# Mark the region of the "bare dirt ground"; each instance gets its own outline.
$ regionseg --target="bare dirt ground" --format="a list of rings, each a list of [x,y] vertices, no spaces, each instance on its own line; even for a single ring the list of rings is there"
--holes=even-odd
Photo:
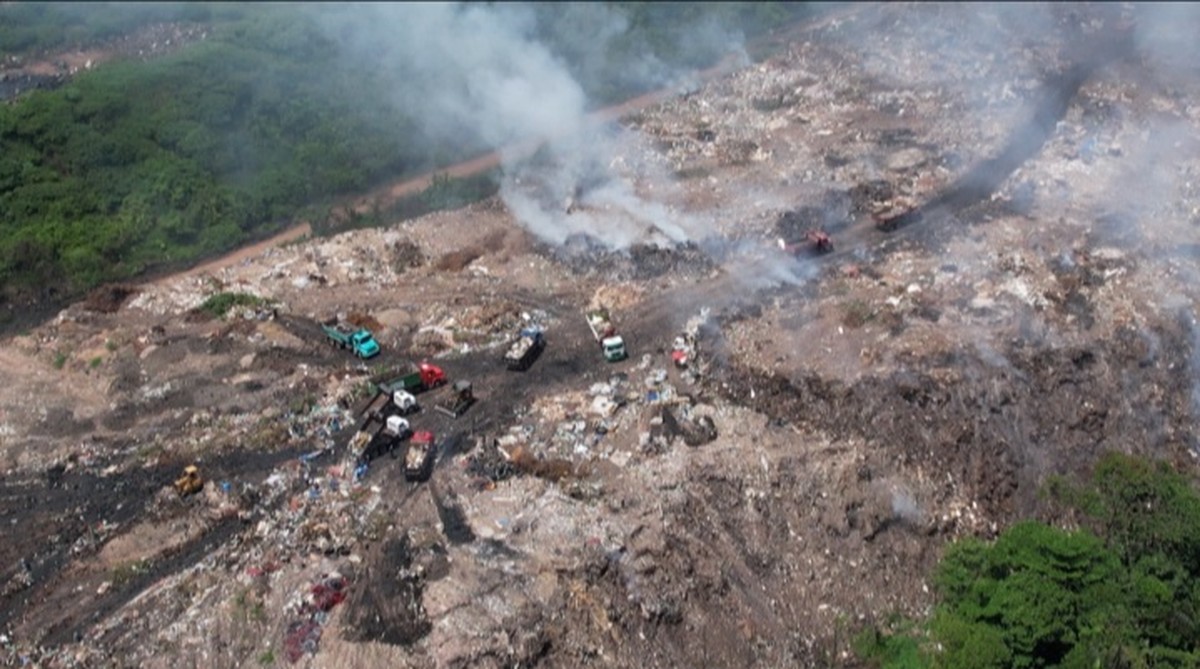
[[[786,52],[630,114],[624,121],[644,139],[627,159],[663,165],[673,177],[673,211],[712,222],[713,238],[662,248],[637,245],[623,252],[550,247],[528,234],[499,199],[388,226],[278,246],[81,303],[0,349],[8,380],[0,390],[0,518],[10,539],[0,547],[0,626],[6,659],[58,666],[560,667],[856,666],[846,640],[861,625],[895,614],[923,615],[935,601],[927,577],[948,540],[994,534],[1019,517],[1063,520],[1039,492],[1048,475],[1081,473],[1106,449],[1142,453],[1195,473],[1197,411],[1195,189],[1198,88],[1158,82],[1146,55],[1115,51],[1073,82],[1071,25],[1104,31],[1105,13],[1064,18],[1063,32],[993,44],[952,40],[970,6],[864,6],[797,34]],[[356,475],[352,441],[373,380],[422,359],[473,383],[478,402],[456,420],[433,410],[446,389],[423,393],[411,427],[438,435],[438,454],[429,481],[405,480],[402,447]],[[340,314],[373,318],[384,354],[366,364],[325,343],[316,322]],[[580,315],[598,302],[610,308],[631,350],[628,361],[604,363]],[[545,325],[549,346],[527,372],[507,372],[499,357],[512,334],[529,321]],[[833,253],[792,258],[773,246],[796,220],[822,225],[834,239]],[[193,309],[220,289],[251,292],[272,300],[278,312],[235,310],[224,319],[205,319]],[[1166,126],[1175,152],[1152,198],[1130,199],[1120,187],[1155,165]],[[180,499],[168,486],[187,462],[199,462],[208,482],[201,494]],[[668,356],[675,336],[690,327],[698,344],[691,368],[674,369]],[[880,230],[872,214],[913,210],[897,227]],[[982,182],[971,178],[988,161],[1003,168]]]
[[[0,53],[4,60],[0,64],[0,100],[9,100],[33,89],[57,87],[75,75],[115,58],[151,58],[169,53],[189,43],[207,38],[205,27],[183,23],[149,24],[136,32],[99,44],[73,47],[57,51],[22,56],[8,53]]]

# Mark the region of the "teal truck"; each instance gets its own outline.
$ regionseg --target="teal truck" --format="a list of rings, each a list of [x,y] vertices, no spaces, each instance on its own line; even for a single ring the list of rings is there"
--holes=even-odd
[[[361,328],[355,329],[334,321],[321,324],[324,333],[332,345],[345,349],[349,349],[358,357],[362,359],[370,359],[380,353],[380,348],[370,331]]]

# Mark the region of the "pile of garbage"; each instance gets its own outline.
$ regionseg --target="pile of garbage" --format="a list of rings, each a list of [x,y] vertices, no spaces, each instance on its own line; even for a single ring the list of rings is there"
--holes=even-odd
[[[480,489],[490,489],[496,483],[510,478],[518,472],[507,452],[501,449],[499,440],[495,439],[476,448],[468,458],[466,464],[466,473],[471,477],[473,485]]]
[[[309,590],[299,602],[290,606],[300,618],[291,622],[288,626],[284,641],[284,650],[287,660],[291,663],[298,662],[305,654],[314,655],[318,650],[323,627],[328,621],[329,612],[346,599],[348,582],[344,577],[335,572],[321,576],[321,580],[311,586]]]

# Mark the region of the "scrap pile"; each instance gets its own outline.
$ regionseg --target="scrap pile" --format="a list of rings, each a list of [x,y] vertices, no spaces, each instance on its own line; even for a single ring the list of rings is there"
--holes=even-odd
[[[326,575],[318,582],[312,585],[309,591],[295,607],[300,618],[289,624],[284,643],[285,654],[290,664],[299,661],[305,654],[314,655],[318,650],[323,626],[328,620],[329,612],[346,598],[347,580],[339,574],[335,572]]]

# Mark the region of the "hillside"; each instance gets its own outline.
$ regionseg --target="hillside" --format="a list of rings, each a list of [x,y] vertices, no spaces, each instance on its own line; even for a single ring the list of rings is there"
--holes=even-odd
[[[280,230],[287,222],[303,218],[321,232],[342,223],[329,208],[364,190],[445,167],[525,136],[476,133],[472,122],[456,123],[452,131],[435,130],[431,119],[444,117],[447,110],[428,108],[429,95],[413,83],[412,53],[375,28],[395,8],[215,3],[112,5],[17,4],[0,7],[3,91],[14,96],[0,112],[0,322],[28,322],[27,308],[40,315],[100,284],[178,268]],[[563,61],[592,105],[603,105],[659,87],[674,72],[707,65],[723,54],[724,42],[691,39],[697,27],[724,19],[724,31],[761,33],[802,11],[768,4],[751,9],[721,3],[686,12],[618,3],[555,13],[540,5],[506,7],[523,39],[545,43],[548,56]],[[569,52],[584,19],[621,27],[620,40],[601,64],[592,54]],[[408,206],[411,216],[492,194],[492,178],[450,185],[452,191]],[[430,62],[422,72],[454,68],[455,64]],[[648,64],[635,74],[622,65],[632,60]]]
[[[191,271],[97,290],[0,347],[8,382],[0,389],[0,519],[9,529],[0,551],[0,628],[4,660],[48,666],[560,667],[801,666],[1009,666],[1030,655],[1052,667],[1116,657],[1183,667],[1194,659],[1195,545],[1200,359],[1196,321],[1200,82],[1166,26],[1196,18],[1116,5],[895,4],[842,6],[778,36],[787,46],[760,62],[736,61],[605,122],[569,85],[533,89],[524,107],[492,104],[512,96],[479,96],[489,128],[518,128],[530,118],[556,132],[500,153],[495,196],[413,218],[380,209],[381,226],[286,242]],[[411,440],[358,464],[377,427],[366,419],[375,386],[427,360],[453,380],[470,380],[477,402],[456,418],[437,411],[451,388],[419,392],[410,427],[434,432],[437,448],[429,477],[405,477]],[[545,59],[501,60],[515,33],[495,35],[462,60],[566,82],[570,70]],[[1086,599],[1144,603],[1154,634],[1106,609],[1071,628],[1052,605]],[[332,317],[372,329],[383,353],[365,362],[329,344],[319,325]],[[1000,594],[1046,629],[994,632],[969,594]],[[545,327],[547,347],[527,371],[508,371],[501,357],[514,335],[530,323]],[[630,357],[606,363],[583,317],[597,306],[609,310]],[[1088,590],[1022,588],[1013,565],[1045,566],[1061,584],[1091,578]],[[886,644],[907,625],[931,629],[942,650]],[[193,462],[207,481],[197,495],[178,496],[171,483]],[[672,362],[678,336],[692,346],[686,367]],[[1139,600],[1103,586],[1136,584]]]

